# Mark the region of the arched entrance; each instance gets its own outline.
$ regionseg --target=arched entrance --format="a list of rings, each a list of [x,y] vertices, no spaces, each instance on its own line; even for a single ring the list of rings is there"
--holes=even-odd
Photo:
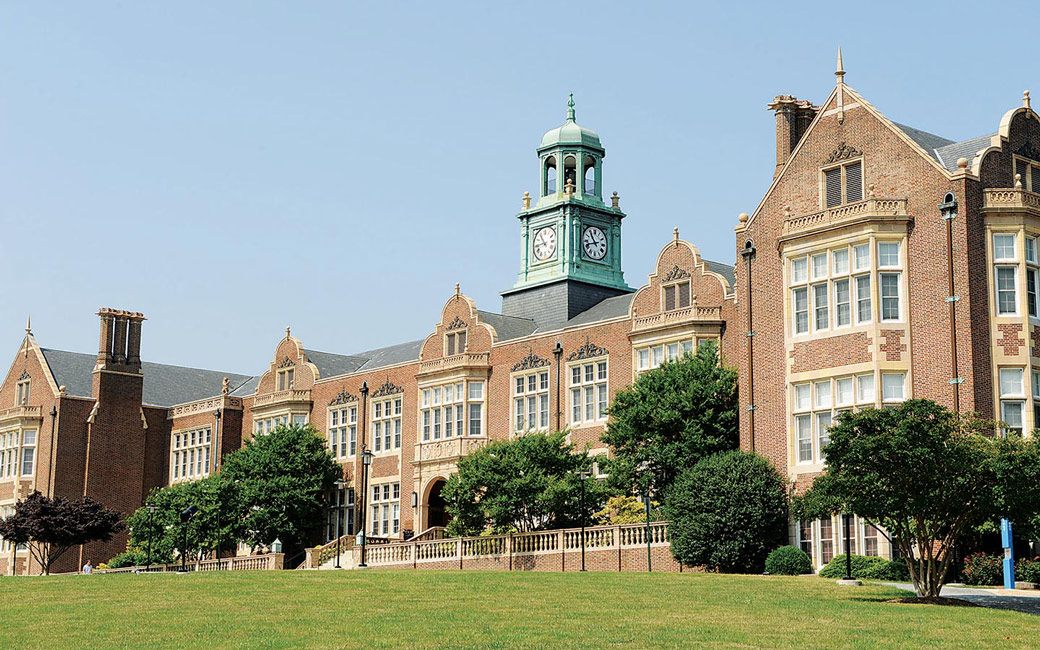
[[[427,517],[426,528],[447,526],[448,521],[445,511],[445,502],[441,492],[446,483],[444,479],[435,479],[428,488],[426,501],[427,507]]]

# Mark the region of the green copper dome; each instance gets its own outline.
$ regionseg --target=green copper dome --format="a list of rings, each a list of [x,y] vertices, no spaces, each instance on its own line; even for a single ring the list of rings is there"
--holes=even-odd
[[[602,152],[603,148],[598,135],[595,131],[579,125],[575,122],[574,102],[572,93],[568,102],[567,121],[561,126],[547,131],[542,138],[539,150],[559,145],[582,145]]]

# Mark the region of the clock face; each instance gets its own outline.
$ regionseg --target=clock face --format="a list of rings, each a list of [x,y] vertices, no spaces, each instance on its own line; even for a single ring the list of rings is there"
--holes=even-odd
[[[550,227],[545,227],[538,230],[535,235],[534,242],[534,254],[537,260],[545,260],[551,257],[554,253],[556,249],[556,233],[554,228]]]
[[[592,259],[599,260],[605,257],[607,250],[607,241],[604,233],[599,227],[591,226],[586,228],[582,239],[583,249],[586,255]]]

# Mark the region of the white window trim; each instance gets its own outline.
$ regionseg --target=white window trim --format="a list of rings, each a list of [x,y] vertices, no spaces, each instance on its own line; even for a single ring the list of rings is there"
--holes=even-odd
[[[567,403],[566,420],[572,429],[603,425],[608,418],[605,412],[601,415],[599,407],[599,386],[606,385],[606,400],[608,408],[610,401],[610,373],[609,354],[595,357],[568,362],[566,369],[566,389]],[[586,418],[587,405],[584,400],[585,388],[589,386],[593,387],[593,418]],[[576,420],[574,416],[574,391],[577,387],[582,392],[581,418]],[[577,385],[573,381],[573,368],[581,368],[581,380]],[[587,381],[584,368],[591,364],[593,368],[593,377]],[[606,370],[604,379],[599,378],[599,363],[606,363]]]
[[[550,400],[551,374],[551,366],[547,365],[535,369],[515,372],[510,374],[511,431],[513,435],[519,435],[535,432],[546,432],[550,427],[552,417]],[[535,416],[536,422],[532,425],[529,417],[528,398],[535,398]],[[544,396],[545,402],[545,423],[543,426],[540,420],[542,416],[541,401]],[[535,388],[529,391],[530,377],[535,377]],[[523,381],[523,391],[517,392],[517,380]],[[517,401],[523,401],[523,410],[519,411]],[[545,387],[541,387],[541,379],[545,377]],[[517,425],[522,419],[524,425],[518,429]]]

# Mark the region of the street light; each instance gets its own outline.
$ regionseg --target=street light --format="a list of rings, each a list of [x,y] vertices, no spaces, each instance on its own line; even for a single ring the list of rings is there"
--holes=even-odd
[[[186,560],[188,541],[188,523],[198,512],[197,506],[192,505],[182,511],[180,516],[183,526],[183,532],[184,542],[182,550],[182,565],[180,571],[182,573],[187,573]]]
[[[586,572],[585,561],[585,551],[586,543],[585,534],[586,518],[585,495],[585,482],[590,478],[591,474],[588,470],[580,470],[578,474],[580,482],[580,503],[581,525],[581,571]]]
[[[363,468],[362,510],[360,514],[361,524],[361,561],[357,567],[362,568],[367,567],[366,560],[366,548],[367,536],[365,530],[365,523],[364,519],[365,511],[365,503],[368,485],[368,474],[369,468],[372,462],[373,455],[370,450],[364,449],[361,453]]]
[[[341,530],[342,492],[347,483],[344,479],[340,479],[335,482],[337,488],[336,493],[336,503],[335,508],[336,524],[335,528],[336,540],[336,561],[335,568],[341,569],[340,558],[341,549],[340,540],[342,535]]]
[[[156,509],[156,505],[148,504],[147,508],[149,512],[148,535],[148,552],[146,562],[146,573],[150,567],[152,551],[152,544],[154,521],[154,513]]]

